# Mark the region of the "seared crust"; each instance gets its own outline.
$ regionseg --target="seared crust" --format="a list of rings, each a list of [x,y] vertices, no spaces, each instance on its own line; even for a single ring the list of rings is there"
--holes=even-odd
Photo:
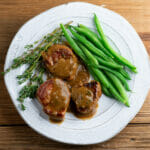
[[[84,65],[81,64],[70,48],[65,45],[61,45],[57,44],[50,47],[47,52],[43,52],[42,54],[43,60],[49,72],[55,77],[59,77],[60,78],[55,78],[48,80],[45,82],[38,88],[37,93],[37,97],[40,102],[43,106],[43,110],[49,115],[51,119],[55,121],[59,121],[63,120],[68,107],[70,102],[70,98],[72,93],[72,99],[75,105],[74,109],[75,107],[76,112],[84,117],[91,116],[96,112],[97,104],[98,100],[102,93],[101,91],[101,87],[99,83],[100,82],[94,81],[88,82],[89,78],[89,74]],[[70,95],[70,92],[67,83],[68,83],[70,87],[71,93]],[[64,80],[68,82],[66,83],[67,82],[62,81]]]
[[[56,121],[60,121],[63,120],[68,107],[70,102],[70,93],[69,89],[67,85],[63,80],[56,78],[48,80],[47,81],[40,85],[40,86],[37,91],[37,97],[40,102],[43,106],[44,111],[50,116],[50,118]]]
[[[52,91],[53,85],[53,80],[47,80],[47,81],[40,85],[40,87],[38,89],[36,94],[38,99],[43,106],[45,106],[49,104],[50,100],[50,96]]]
[[[70,48],[65,45],[63,45],[55,44],[49,48],[47,52],[42,53],[42,56],[46,66],[49,71],[55,76],[62,78],[62,79],[71,80],[73,79],[76,73],[76,72],[78,65],[76,56],[74,54]]]
[[[91,81],[91,82],[83,84],[82,86],[74,87],[73,87],[71,92],[72,94],[72,99],[75,105],[76,109],[76,110],[79,114],[87,116],[88,115],[92,114],[96,111],[97,103],[102,93],[101,91],[101,87],[99,83],[100,82],[95,81]]]
[[[88,83],[86,83],[83,85],[93,91],[94,95],[94,100],[98,101],[99,98],[102,94],[100,83],[94,80]]]

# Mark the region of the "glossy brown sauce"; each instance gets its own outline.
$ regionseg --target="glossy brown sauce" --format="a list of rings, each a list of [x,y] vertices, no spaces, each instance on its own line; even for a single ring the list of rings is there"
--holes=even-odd
[[[79,118],[83,119],[87,119],[91,118],[96,112],[97,110],[98,102],[97,104],[99,98],[101,94],[101,89],[100,84],[96,81],[92,80],[94,81],[87,82],[89,83],[84,83],[83,85],[79,85],[76,87],[72,87],[72,93],[71,91],[72,95],[72,101],[74,105],[75,106],[70,108],[75,108],[73,112],[74,112],[75,115]]]
[[[78,66],[77,59],[77,58],[71,50],[71,49],[64,45],[58,45],[60,44],[56,45],[55,45],[49,48],[47,52],[42,53],[42,56],[44,61],[47,68],[54,76],[59,77],[62,79],[67,79],[72,80],[73,77],[76,72]]]
[[[69,104],[70,102],[70,93],[68,85],[62,80],[57,78],[53,78],[53,79],[48,80],[42,84],[41,83],[40,87],[37,92],[37,97],[39,100],[43,105],[43,110],[50,116],[50,120],[54,121],[55,119],[55,122],[59,122],[59,121],[63,120]]]
[[[94,109],[93,110],[91,113],[85,115],[84,113],[84,115],[79,113],[78,111],[77,113],[76,107],[73,101],[71,99],[69,106],[67,110],[68,113],[72,113],[78,118],[83,120],[87,120],[92,118],[96,113],[97,112],[98,104],[96,104],[96,108]]]
[[[73,88],[88,82],[89,81],[90,75],[88,71],[84,65],[77,58],[71,50],[68,50],[65,45],[57,45],[54,47],[53,45],[48,51],[48,52],[42,54],[45,64],[49,72],[51,72],[50,77],[51,78],[59,77],[65,81],[68,85],[71,91]],[[75,116],[81,119],[88,119],[92,118],[95,113],[96,113],[98,104],[96,103],[93,104],[93,96],[94,98],[93,92],[86,87],[82,87],[78,90],[74,91],[74,96],[76,97],[78,105],[83,107],[81,109],[87,108],[85,109],[90,110],[82,114],[77,111],[75,103],[74,103],[72,99],[71,102],[65,99],[69,96],[67,90],[62,83],[56,80],[55,80],[52,91],[51,92],[51,99],[49,103],[50,104],[46,106],[47,110],[51,110],[55,115],[50,115],[50,122],[54,123],[61,124],[63,120],[59,119],[60,118],[55,114],[60,112],[61,112],[61,115],[65,115],[65,112],[73,113]]]
[[[71,88],[75,87],[79,85],[83,85],[81,84],[86,83],[89,81],[90,75],[88,71],[84,65],[80,62],[79,63],[75,77],[73,80],[68,81],[68,85],[69,84]],[[93,117],[93,115],[95,115],[97,109],[93,109],[90,113],[85,115],[81,114],[80,113],[76,111],[76,107],[73,101],[71,99],[71,101],[67,110],[67,112],[72,113],[77,117],[81,119],[89,119]],[[79,97],[79,102],[83,103],[80,105],[85,105],[85,106],[92,101],[93,101],[93,93],[89,90],[86,88],[82,87],[80,92],[84,94],[81,94],[84,96],[81,98],[85,100],[81,101],[80,102],[81,97]],[[80,94],[76,93],[76,96]],[[96,108],[98,106],[97,104]],[[87,95],[85,94],[88,93]]]
[[[89,81],[89,77],[90,77],[89,73],[85,67],[84,65],[79,62],[78,65],[78,66],[75,76],[72,80],[68,81],[68,84],[72,87],[85,83]]]
[[[84,108],[88,108],[92,105],[90,104],[93,103],[93,95],[92,91],[87,88],[83,86],[82,87],[76,88],[72,88],[73,92],[72,93],[72,97],[76,99],[76,103],[78,106],[82,106],[83,110]]]
[[[64,78],[68,78],[73,74],[75,74],[76,70],[75,68],[77,68],[77,63],[74,63],[72,59],[66,59],[68,60],[62,59],[60,59],[58,63],[53,67],[53,73],[54,71],[57,76],[58,76],[59,73],[59,77],[60,76]]]
[[[78,62],[78,67],[76,73],[75,78],[69,81],[66,82],[69,84],[70,88],[71,88],[78,85],[85,83],[89,81],[90,75],[86,68],[85,67],[82,63]],[[75,105],[72,100],[71,101],[68,107],[67,112],[69,113],[73,113],[77,118],[85,120],[87,119],[91,119],[95,114],[97,109],[96,108],[92,110],[89,114],[84,115],[79,113],[79,112],[76,111],[75,106]],[[83,97],[84,101],[83,100],[82,105],[86,105],[88,103],[93,100],[93,93],[89,90],[86,89],[88,88],[81,88],[82,91],[80,92],[87,93],[88,91],[88,96]],[[50,122],[53,123],[61,124],[64,121],[62,120],[63,121],[58,121],[54,119],[50,118]],[[59,94],[59,90],[56,94],[56,92],[54,92],[53,97],[55,102],[55,98],[58,92],[58,96]],[[57,91],[57,89],[54,90]],[[57,105],[56,102],[55,105]],[[64,106],[63,103],[62,106]],[[87,94],[82,94],[85,95]]]
[[[62,124],[64,120],[56,120],[50,117],[49,118],[50,123],[53,123],[58,125]]]
[[[70,94],[68,94],[68,89],[66,88],[64,88],[64,86],[63,82],[59,82],[61,81],[56,79],[54,83],[53,84],[53,88],[51,94],[51,100],[49,104],[50,109],[57,112],[64,111],[66,107],[66,104],[68,107],[68,102],[70,101],[65,100],[67,99],[65,98],[70,96]]]

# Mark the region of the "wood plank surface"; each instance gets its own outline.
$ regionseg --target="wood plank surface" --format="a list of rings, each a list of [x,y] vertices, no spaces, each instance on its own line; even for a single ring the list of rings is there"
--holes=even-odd
[[[100,144],[85,146],[76,146],[59,143],[48,139],[44,137],[43,137],[35,132],[30,128],[26,126],[5,126],[0,128],[1,137],[2,137],[0,141],[0,146],[5,149],[20,150],[20,149],[31,150],[35,149],[36,150],[71,150],[76,150],[80,149],[85,150],[100,150],[104,149],[111,150],[116,149],[129,150],[133,150],[138,148],[142,148],[145,150],[149,150],[150,144],[150,125],[148,124],[130,124],[118,135],[114,138],[113,138],[109,141]]]
[[[150,93],[149,93],[143,106],[141,110],[126,128],[122,132],[112,139],[107,142],[90,146],[75,146],[67,145],[55,142],[45,138],[38,134],[28,127],[20,117],[14,107],[11,101],[4,84],[3,78],[4,77],[0,76],[0,133],[2,138],[0,140],[0,150],[11,149],[15,150],[30,149],[34,150],[46,149],[55,150],[60,149],[64,150],[71,149],[90,149],[94,150],[107,149],[113,150],[111,149],[142,149],[146,150],[150,149]],[[17,31],[27,20],[40,13],[48,9],[61,4],[69,2],[69,0],[12,0],[0,0],[0,57],[0,72],[3,71],[3,67],[6,54],[10,43],[13,37]],[[114,11],[125,17],[133,26],[139,34],[145,45],[150,56],[150,0],[128,0],[124,1],[120,0],[84,0],[85,2],[89,2],[94,4],[101,5]]]

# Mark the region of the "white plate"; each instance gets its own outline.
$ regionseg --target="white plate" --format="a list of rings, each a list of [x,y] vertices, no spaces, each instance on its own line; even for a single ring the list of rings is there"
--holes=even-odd
[[[102,24],[104,31],[112,45],[125,57],[129,59],[138,69],[138,75],[131,74],[133,80],[129,82],[131,88],[133,92],[129,94],[130,108],[128,108],[114,100],[107,97],[103,95],[100,100],[98,110],[96,115],[92,119],[83,121],[83,120],[78,119],[71,114],[67,114],[65,119],[63,123],[59,125],[50,123],[47,115],[43,113],[41,105],[36,100],[28,99],[24,102],[27,107],[26,111],[21,111],[18,106],[19,102],[17,100],[19,90],[23,87],[17,84],[16,75],[20,74],[24,71],[25,67],[20,68],[12,71],[5,76],[5,82],[10,95],[15,106],[21,116],[28,125],[33,129],[44,136],[57,141],[72,144],[78,144],[82,145],[98,143],[103,142],[111,138],[121,131],[133,118],[141,108],[148,92],[150,83],[150,74],[149,59],[143,44],[138,35],[133,28],[124,18],[117,14],[105,8],[90,4],[81,2],[74,2],[72,3],[64,4],[46,11],[37,16],[30,20],[26,23],[21,28],[15,36],[9,48],[6,59],[5,65],[5,69],[9,67],[12,63],[13,58],[18,56],[23,53],[25,45],[33,42],[39,39],[47,33],[51,32],[54,28],[58,27],[60,23],[65,23],[73,19],[74,24],[79,23],[85,24],[91,28],[94,28],[93,19],[93,13],[95,12],[99,18]]]

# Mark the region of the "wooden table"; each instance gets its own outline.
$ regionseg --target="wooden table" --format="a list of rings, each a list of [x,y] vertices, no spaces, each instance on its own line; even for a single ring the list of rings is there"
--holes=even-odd
[[[15,109],[8,94],[4,84],[3,78],[4,77],[0,76],[0,136],[1,134],[0,143],[0,150],[10,149],[11,150],[20,150],[25,149],[30,150],[36,150],[47,149],[52,150],[61,149],[65,150],[70,149],[74,150],[79,149],[88,149],[92,150],[107,149],[133,149],[139,149],[150,150],[150,92],[141,110],[136,116],[122,132],[112,139],[110,141],[100,144],[82,147],[83,146],[75,146],[67,145],[55,142],[43,137],[35,132],[27,126],[18,114]],[[59,5],[63,3],[69,2],[69,0],[0,0],[0,57],[0,72],[3,71],[3,67],[6,54],[10,43],[13,37],[19,28],[29,19],[43,11],[55,6]],[[145,45],[150,55],[150,0],[88,0],[86,1],[99,5],[105,5],[105,7],[110,9],[120,14],[126,18],[133,26],[139,34]]]

